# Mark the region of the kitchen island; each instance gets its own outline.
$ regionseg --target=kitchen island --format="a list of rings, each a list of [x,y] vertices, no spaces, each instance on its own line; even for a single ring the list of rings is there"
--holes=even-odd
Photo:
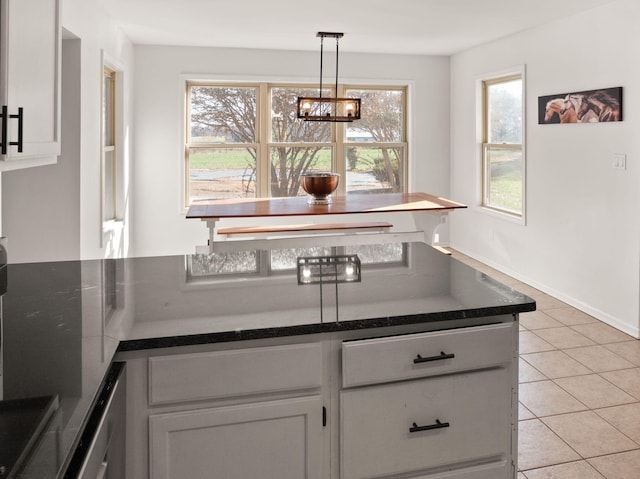
[[[45,396],[57,397],[59,406],[22,466],[26,477],[57,477],[67,470],[113,359],[126,363],[127,423],[127,478],[178,477],[176,472],[192,468],[185,477],[207,477],[219,466],[220,477],[248,477],[260,467],[261,477],[382,477],[409,474],[413,477],[508,478],[514,469],[516,445],[517,399],[517,315],[536,308],[533,300],[421,242],[284,251],[270,250],[116,260],[9,265],[9,289],[3,300],[3,400]],[[357,254],[362,264],[360,281],[299,284],[296,257],[333,257]],[[423,397],[440,406],[433,413],[417,414]],[[379,410],[390,411],[384,421],[373,420]],[[428,445],[438,454],[416,454]],[[386,433],[402,423],[400,436]],[[393,406],[401,398],[406,414]],[[49,463],[51,472],[43,473],[42,463]],[[475,443],[480,433],[490,438]]]

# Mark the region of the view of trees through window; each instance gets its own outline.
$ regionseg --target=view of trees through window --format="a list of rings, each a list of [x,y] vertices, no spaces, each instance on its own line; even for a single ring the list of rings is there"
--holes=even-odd
[[[404,181],[405,148],[404,144],[405,128],[405,96],[403,90],[347,90],[348,96],[358,97],[362,98],[362,117],[360,121],[347,124],[346,133],[346,163],[348,191],[355,191],[372,187],[379,191],[398,192],[404,190]]]
[[[405,190],[406,152],[406,90],[402,88],[341,88],[342,95],[362,98],[362,119],[351,123],[304,121],[297,118],[295,109],[298,96],[318,96],[318,89],[302,86],[256,84],[252,85],[227,85],[188,83],[186,182],[186,203],[210,199],[295,196],[304,194],[300,182],[302,173],[313,171],[335,171],[342,175],[341,191],[347,193],[396,192]],[[335,96],[333,89],[325,89],[322,96]]]
[[[190,194],[192,198],[208,198],[215,194],[221,197],[250,197],[256,195],[256,175],[258,148],[257,141],[257,109],[258,89],[254,87],[229,87],[191,86],[190,91],[190,139],[188,147],[189,181]]]
[[[269,149],[270,165],[270,196],[275,197],[295,196],[305,193],[301,189],[301,174],[310,171],[318,170],[325,171],[332,171],[333,160],[331,124],[326,122],[308,121],[303,121],[297,118],[296,113],[297,96],[314,96],[318,94],[318,89],[291,88],[287,87],[272,87],[271,92],[271,136]],[[323,95],[332,96],[332,91],[324,90]]]

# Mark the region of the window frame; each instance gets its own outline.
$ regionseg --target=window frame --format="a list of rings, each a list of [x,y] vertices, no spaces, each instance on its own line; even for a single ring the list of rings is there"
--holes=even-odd
[[[514,220],[524,224],[526,217],[526,149],[525,145],[526,137],[526,110],[525,77],[524,68],[486,77],[480,80],[481,108],[480,119],[481,123],[480,168],[480,207],[488,212],[494,213],[501,217]],[[521,109],[521,143],[489,143],[489,132],[491,120],[490,115],[488,88],[494,85],[509,82],[520,79],[522,92]],[[489,172],[490,163],[489,156],[492,151],[519,149],[522,157],[521,204],[521,212],[490,204],[489,194],[491,179]]]
[[[397,86],[383,85],[344,85],[342,90],[339,96],[344,96],[348,90],[376,90],[399,91],[403,93],[403,106],[402,137],[400,141],[390,142],[378,142],[380,141],[364,142],[348,141],[346,137],[346,126],[342,130],[344,137],[341,145],[343,149],[339,157],[343,163],[343,170],[346,174],[346,151],[349,146],[365,146],[369,148],[403,148],[403,155],[401,169],[400,185],[401,191],[407,192],[409,187],[409,160],[408,129],[408,85]],[[346,194],[346,180],[341,194]]]
[[[99,242],[99,248],[106,248],[105,256],[116,256],[122,253],[116,249],[121,247],[121,243],[118,238],[122,237],[127,214],[127,208],[125,195],[130,159],[125,130],[125,117],[127,110],[125,99],[127,88],[125,66],[115,57],[111,55],[105,50],[101,50],[100,73],[100,92],[97,98],[100,102],[100,133],[99,160],[100,177],[98,186],[100,197],[99,223],[100,227]],[[104,114],[104,77],[106,68],[112,72],[113,86],[111,94],[112,120],[111,130],[113,135],[113,168],[111,185],[114,204],[112,208],[113,216],[105,220],[106,178],[105,163]]]
[[[117,125],[117,121],[116,117],[120,111],[117,105],[116,97],[119,85],[118,79],[117,70],[104,63],[102,79],[103,84],[102,93],[102,116],[101,147],[102,179],[101,183],[102,199],[101,217],[104,224],[118,219],[118,207],[117,188],[119,171],[118,164],[118,150],[117,146],[118,136],[116,129]],[[107,185],[106,175],[107,163],[106,157],[107,153],[112,153],[111,177],[112,181]],[[110,79],[109,90],[109,102],[104,98],[105,92],[105,82],[107,78]],[[113,203],[107,207],[107,190],[110,190],[110,195]],[[114,213],[108,217],[105,213],[110,210]]]
[[[363,146],[363,142],[346,142],[346,123],[331,123],[331,138],[329,142],[301,142],[281,143],[272,141],[271,108],[271,91],[275,88],[292,88],[317,89],[317,85],[303,82],[243,81],[211,81],[203,79],[193,80],[185,78],[184,148],[182,174],[182,207],[185,211],[191,204],[189,161],[190,149],[197,148],[223,149],[228,148],[255,148],[257,154],[256,165],[256,198],[271,197],[270,184],[270,176],[271,148],[280,146],[312,147],[316,146],[330,148],[332,152],[332,169],[346,178],[346,148],[352,145]],[[191,119],[191,90],[192,86],[203,86],[237,88],[257,88],[256,103],[256,143],[192,143],[190,127]],[[408,136],[409,113],[408,108],[409,85],[383,85],[338,84],[337,96],[344,95],[346,90],[388,90],[401,91],[403,95],[403,137],[401,142],[368,142],[364,144],[368,147],[403,148],[400,185],[401,191],[408,191],[410,162]],[[347,193],[347,181],[340,181],[337,193],[343,195]],[[323,89],[330,90],[334,96],[335,86],[327,86]]]
[[[191,81],[187,79],[186,86],[186,99],[184,121],[184,134],[185,144],[184,148],[183,169],[184,180],[183,185],[183,207],[187,209],[190,204],[190,179],[189,170],[190,150],[199,148],[206,149],[245,149],[254,148],[256,152],[256,197],[259,197],[260,189],[262,186],[259,178],[261,167],[259,159],[261,156],[261,138],[263,138],[263,131],[261,127],[261,99],[264,94],[263,88],[258,84],[246,82],[240,82],[236,83],[230,82]],[[199,142],[194,144],[191,140],[190,117],[191,119],[191,98],[192,94],[191,87],[209,87],[252,88],[256,89],[256,108],[255,143],[213,143]]]

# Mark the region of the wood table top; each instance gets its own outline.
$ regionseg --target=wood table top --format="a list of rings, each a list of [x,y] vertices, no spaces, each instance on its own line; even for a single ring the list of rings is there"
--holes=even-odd
[[[186,217],[200,219],[252,217],[287,216],[302,216],[340,214],[390,212],[444,211],[453,209],[466,208],[466,205],[426,193],[420,192],[408,193],[354,194],[338,196],[332,196],[332,203],[328,205],[309,205],[307,196],[276,198],[262,198],[217,200],[205,203],[195,203],[190,206]]]

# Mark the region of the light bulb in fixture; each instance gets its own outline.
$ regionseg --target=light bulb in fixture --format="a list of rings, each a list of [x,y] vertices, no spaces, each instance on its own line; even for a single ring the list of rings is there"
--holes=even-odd
[[[305,266],[302,270],[302,275],[304,279],[309,279],[311,276],[311,270],[309,266]]]
[[[354,273],[354,268],[352,264],[350,263],[345,266],[345,273],[347,277],[352,277]]]

